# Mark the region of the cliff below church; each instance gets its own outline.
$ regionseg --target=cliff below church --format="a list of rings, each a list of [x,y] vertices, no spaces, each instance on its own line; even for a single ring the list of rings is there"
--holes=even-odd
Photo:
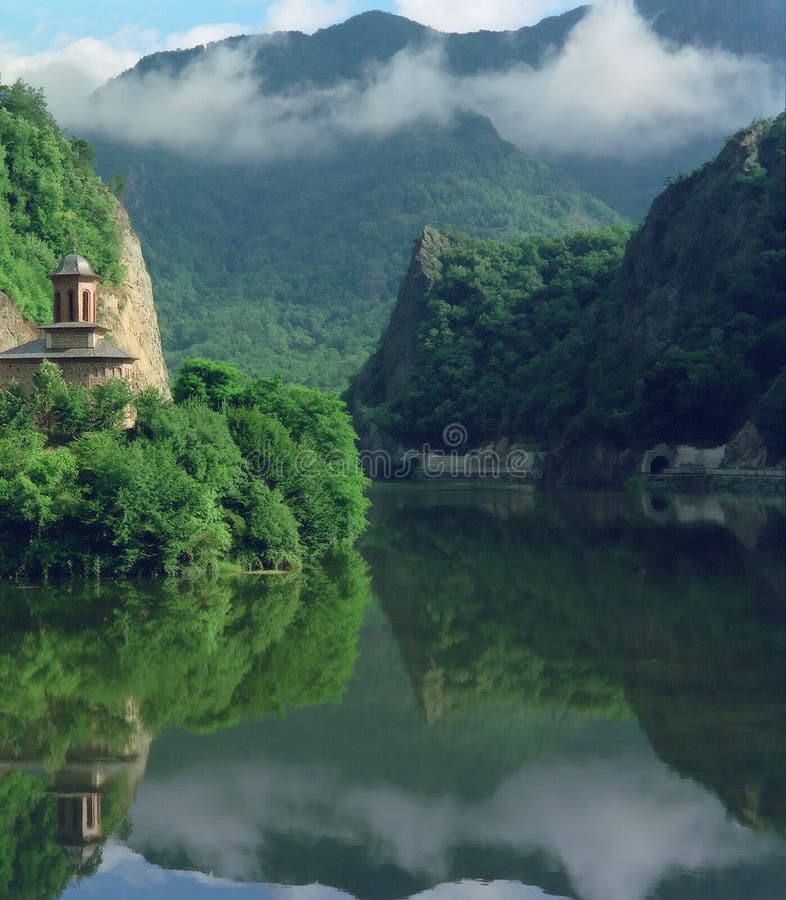
[[[103,282],[99,289],[98,322],[109,330],[112,341],[138,358],[133,367],[131,381],[135,388],[155,387],[166,396],[170,396],[168,372],[164,360],[151,281],[143,256],[139,240],[124,209],[118,203],[116,215],[121,234],[121,253],[119,261],[125,276],[120,283]],[[0,352],[38,338],[39,332],[37,326],[23,315],[11,299],[0,291]]]
[[[160,390],[166,397],[170,396],[168,374],[163,354],[151,280],[144,259],[139,239],[133,229],[126,212],[119,204],[116,213],[121,233],[121,249],[120,264],[126,275],[120,284],[102,284],[99,295],[98,316],[99,323],[109,329],[112,341],[138,358],[132,370],[131,380],[135,387],[140,388],[151,386]]]

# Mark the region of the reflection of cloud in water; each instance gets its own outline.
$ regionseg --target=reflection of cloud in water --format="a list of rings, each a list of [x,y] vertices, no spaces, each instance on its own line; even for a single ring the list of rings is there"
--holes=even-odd
[[[136,898],[141,897],[150,900],[193,900],[204,897],[208,900],[242,900],[247,897],[257,900],[351,900],[350,895],[327,886],[317,884],[298,886],[270,884],[256,884],[244,885],[198,872],[167,870],[149,863],[139,854],[111,839],[104,848],[102,864],[96,876],[84,880],[64,893],[63,900],[69,900],[71,893],[84,900],[94,897]]]
[[[97,876],[81,883],[77,892],[80,898],[112,896],[144,897],[156,900],[160,897],[172,900],[182,897],[191,900],[198,897],[240,900],[247,896],[262,900],[351,900],[351,895],[322,884],[299,885],[255,884],[242,884],[192,871],[167,870],[149,863],[139,854],[117,842],[109,841],[105,848],[102,864]],[[568,900],[546,894],[538,888],[507,881],[480,882],[474,881],[464,881],[456,883],[446,883],[414,895],[411,900]],[[69,891],[63,896],[68,899]]]
[[[547,894],[538,888],[507,881],[494,881],[489,883],[472,881],[463,881],[458,883],[442,884],[434,888],[414,895],[410,900],[567,900]]]
[[[719,800],[696,785],[676,778],[654,760],[625,758],[578,765],[568,763],[530,766],[502,783],[491,798],[475,804],[452,797],[424,797],[389,785],[351,786],[323,770],[269,765],[228,764],[220,773],[192,768],[170,779],[150,779],[143,784],[132,812],[134,844],[144,850],[182,851],[199,865],[230,878],[262,880],[258,858],[264,855],[266,836],[281,835],[312,840],[318,837],[356,846],[366,860],[399,866],[437,882],[450,878],[450,859],[460,845],[484,845],[523,853],[544,852],[563,866],[578,891],[589,900],[642,900],[664,878],[678,871],[697,871],[756,861],[773,852],[783,852],[782,842],[756,834],[729,821]]]

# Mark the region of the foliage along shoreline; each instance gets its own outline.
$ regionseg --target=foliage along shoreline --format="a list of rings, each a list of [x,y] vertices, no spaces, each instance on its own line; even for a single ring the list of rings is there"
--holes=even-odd
[[[194,359],[185,364],[174,387],[175,402],[166,401],[152,388],[133,395],[127,383],[117,380],[89,389],[65,382],[56,364],[45,361],[36,373],[29,396],[16,384],[0,392],[0,577],[39,578],[79,576],[137,577],[182,575],[194,571],[210,573],[229,563],[247,570],[293,569],[329,550],[352,542],[366,526],[366,480],[359,469],[352,423],[339,397],[269,379],[247,378],[230,365]],[[124,427],[130,403],[135,411],[134,427]]]

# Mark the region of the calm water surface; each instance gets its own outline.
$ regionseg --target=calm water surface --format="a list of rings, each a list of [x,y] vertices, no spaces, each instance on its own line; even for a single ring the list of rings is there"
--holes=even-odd
[[[403,485],[374,488],[373,523],[356,552],[338,553],[308,575],[195,585],[108,585],[63,589],[3,588],[0,612],[0,897],[187,898],[502,900],[783,900],[786,881],[786,773],[784,721],[784,506],[782,500],[596,494],[546,496],[511,490]]]

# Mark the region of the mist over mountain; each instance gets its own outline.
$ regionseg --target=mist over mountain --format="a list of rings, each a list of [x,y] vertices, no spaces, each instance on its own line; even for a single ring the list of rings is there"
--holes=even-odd
[[[219,355],[267,372],[281,371],[323,386],[342,386],[371,350],[390,309],[411,241],[425,224],[452,226],[472,236],[503,238],[536,232],[554,234],[615,221],[614,213],[593,198],[601,198],[624,218],[639,220],[666,177],[689,170],[719,150],[723,136],[756,117],[781,109],[783,50],[771,36],[785,14],[782,0],[752,3],[743,24],[731,3],[610,0],[594,7],[583,7],[514,32],[445,35],[393,14],[369,12],[309,36],[297,32],[235,37],[206,46],[151,55],[99,91],[87,107],[73,106],[70,121],[91,136],[97,150],[99,172],[128,176],[126,203],[142,238],[154,277],[170,364],[193,355]],[[561,176],[534,162],[533,156],[567,174]]]
[[[442,124],[466,109],[488,116],[500,134],[526,152],[570,153],[624,159],[656,156],[684,146],[697,137],[715,137],[756,115],[773,114],[780,110],[782,53],[777,57],[768,29],[778,17],[752,16],[759,26],[737,30],[738,17],[726,6],[710,14],[702,1],[666,5],[659,11],[649,2],[639,15],[631,0],[607,0],[514,32],[445,35],[388,13],[366,13],[308,37],[297,32],[237,37],[192,49],[153,54],[100,90],[85,110],[74,110],[75,122],[136,145],[158,144],[201,158],[207,153],[225,160],[263,160],[295,155],[309,157],[353,136],[384,136],[424,118]]]

